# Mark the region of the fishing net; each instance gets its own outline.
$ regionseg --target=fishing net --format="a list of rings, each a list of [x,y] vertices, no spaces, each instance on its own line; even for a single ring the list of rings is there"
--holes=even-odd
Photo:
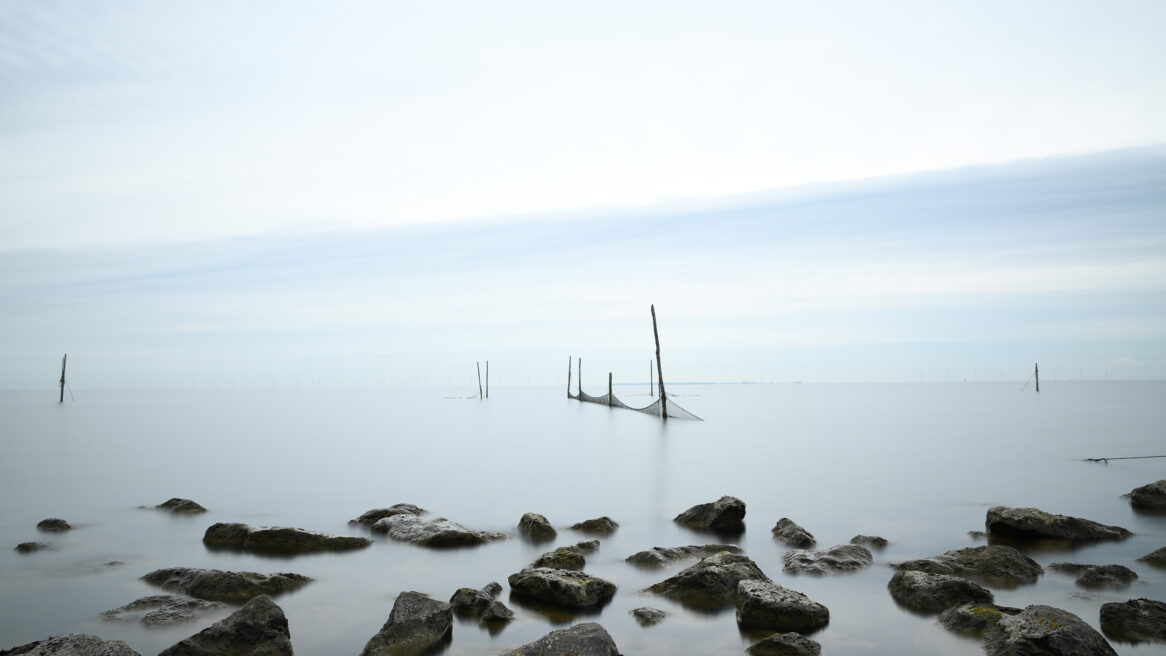
[[[640,408],[627,405],[611,393],[600,396],[591,396],[580,389],[577,394],[568,393],[569,398],[585,402],[643,412],[657,417],[662,416],[663,404],[659,398],[648,406]],[[702,421],[702,419],[679,406],[669,397],[667,405],[667,418],[688,419]]]

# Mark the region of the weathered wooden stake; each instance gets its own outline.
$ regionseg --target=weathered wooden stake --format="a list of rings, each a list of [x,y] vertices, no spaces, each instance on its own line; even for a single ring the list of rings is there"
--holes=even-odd
[[[654,304],[650,306],[653,323],[653,330],[656,347],[656,361],[659,385],[661,406],[661,413],[662,419],[666,421],[667,417],[666,398],[664,383],[662,373],[662,366],[660,360],[660,347]]]
[[[613,403],[612,372],[609,372],[609,383],[608,404],[610,407]]]
[[[567,397],[571,398],[570,389],[572,377],[572,371],[573,358],[569,356],[568,382],[567,387]]]
[[[476,362],[477,368],[479,387],[479,391],[480,401],[483,397],[481,369],[480,362]]]
[[[66,380],[65,376],[66,372],[67,354],[65,354],[62,360],[62,369],[60,381],[60,392],[59,403],[63,403],[63,395],[65,390]]]
[[[1035,388],[1036,392],[1040,392],[1039,383],[1039,363],[1035,363],[1034,366]]]

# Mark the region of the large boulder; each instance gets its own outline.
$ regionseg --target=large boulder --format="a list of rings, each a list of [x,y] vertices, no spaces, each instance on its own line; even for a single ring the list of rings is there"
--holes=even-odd
[[[752,656],[819,656],[821,652],[821,646],[815,641],[795,632],[789,632],[782,634],[776,633],[750,646],[746,651]]]
[[[1147,485],[1136,488],[1129,493],[1131,507],[1141,510],[1156,511],[1166,511],[1166,478]]]
[[[1065,573],[1078,575],[1077,584],[1089,588],[1111,588],[1126,587],[1139,577],[1136,572],[1122,565],[1105,565],[1101,566],[1073,563],[1060,562],[1050,564],[1048,568]]]
[[[427,652],[450,639],[452,632],[452,610],[450,604],[432,599],[423,593],[408,591],[399,594],[385,624],[366,644],[360,656],[412,656]]]
[[[805,549],[814,546],[816,542],[814,536],[805,529],[788,518],[783,517],[779,520],[771,531],[774,537],[780,541],[791,546]]]
[[[503,533],[472,530],[444,518],[437,518],[429,521],[411,514],[398,514],[382,518],[371,525],[371,530],[386,534],[390,539],[431,547],[453,547],[479,545],[490,541],[506,539]]]
[[[897,571],[887,586],[894,600],[917,611],[936,613],[966,602],[989,603],[993,600],[992,592],[968,580],[955,576],[916,571]]]
[[[199,612],[221,609],[225,605],[221,602],[170,595],[154,595],[138,599],[122,606],[102,612],[103,620],[124,620],[137,618],[141,623],[152,626],[172,624],[193,620]]]
[[[1024,539],[1055,539],[1075,541],[1112,540],[1123,540],[1131,536],[1131,532],[1121,527],[1104,525],[1090,520],[1060,515],[1051,514],[1035,508],[1013,508],[996,505],[988,510],[985,525],[988,533],[992,535]]]
[[[800,550],[788,552],[783,556],[784,565],[783,570],[788,573],[826,574],[854,572],[868,567],[874,560],[870,550],[858,544],[837,545],[821,551],[812,551]]]
[[[267,575],[251,572],[237,572],[208,569],[186,568],[164,568],[146,574],[140,579],[165,589],[180,592],[202,599],[239,603],[261,595],[273,596],[298,589],[314,579],[294,573],[275,573]]]
[[[105,641],[96,636],[84,634],[61,635],[15,647],[9,650],[0,651],[0,656],[142,656],[122,641]]]
[[[1018,608],[1005,607],[987,603],[972,603],[968,602],[945,609],[939,616],[940,623],[947,628],[956,631],[982,636],[1004,616],[1018,614],[1022,610]]]
[[[554,604],[575,608],[585,608],[599,605],[610,600],[616,591],[616,587],[612,582],[578,571],[544,568],[526,568],[519,572],[511,575],[508,579],[512,594]]]
[[[812,600],[802,593],[768,581],[744,580],[738,584],[736,605],[738,623],[747,628],[758,628],[784,632],[810,633],[826,626],[829,621],[829,612],[826,606]]]
[[[337,551],[364,548],[373,543],[368,538],[353,536],[332,536],[297,528],[272,527],[256,528],[237,523],[216,523],[209,527],[204,534],[203,541],[207,546],[231,548],[262,553],[294,554],[322,551]]]
[[[544,568],[574,570],[580,571],[584,569],[586,560],[582,551],[578,546],[567,546],[558,548],[550,552],[544,553],[537,558],[531,566],[535,568]]]
[[[731,534],[740,533],[744,531],[743,519],[746,513],[745,503],[739,499],[731,496],[722,496],[718,501],[694,506],[676,516],[674,521],[689,528]]]
[[[367,511],[358,517],[349,521],[349,524],[361,524],[367,527],[371,527],[375,523],[381,519],[400,514],[407,514],[417,516],[421,515],[425,513],[424,509],[412,504],[402,503],[386,508],[372,509]]]
[[[711,545],[695,545],[669,548],[655,547],[629,556],[625,561],[638,566],[660,568],[677,561],[686,560],[698,560],[722,552],[737,554],[741,553],[740,547],[734,545],[715,544]]]
[[[619,650],[608,632],[597,623],[584,623],[564,629],[554,631],[533,642],[507,653],[511,656],[620,656]]]
[[[194,514],[206,512],[206,508],[190,499],[172,498],[156,506],[156,508],[164,510],[177,514]]]
[[[701,608],[716,609],[732,606],[736,600],[738,585],[741,581],[748,580],[771,581],[750,558],[741,554],[722,552],[705,558],[671,577],[649,587],[650,591],[678,601],[685,605]]]
[[[520,519],[518,526],[519,531],[522,536],[534,542],[540,542],[552,540],[557,536],[557,532],[550,523],[545,516],[535,513],[526,513]]]
[[[587,533],[606,535],[613,533],[618,529],[619,524],[609,517],[603,515],[602,517],[586,520],[572,525],[571,529]]]
[[[1138,561],[1146,563],[1156,567],[1166,567],[1166,547],[1162,547],[1148,554],[1137,559]]]
[[[36,526],[39,530],[46,531],[54,531],[52,532],[65,531],[71,529],[71,525],[66,520],[58,518],[48,518],[40,521]]]
[[[908,561],[894,565],[895,569],[902,571],[923,571],[932,573],[952,575],[979,580],[993,586],[1013,587],[1025,584],[1035,583],[1043,573],[1043,568],[1039,564],[1016,549],[1005,545],[990,545],[949,551],[941,555],[926,559]]]
[[[1103,603],[1100,610],[1100,625],[1103,633],[1111,639],[1123,642],[1166,642],[1166,602],[1146,599],[1134,599],[1124,602]]]
[[[1033,605],[1016,614],[1003,616],[987,631],[985,647],[988,656],[1117,656],[1103,636],[1078,617],[1066,611],[1049,606]]]
[[[158,656],[293,656],[288,623],[282,609],[266,596],[258,596],[251,600],[238,611],[198,633],[160,652]]]

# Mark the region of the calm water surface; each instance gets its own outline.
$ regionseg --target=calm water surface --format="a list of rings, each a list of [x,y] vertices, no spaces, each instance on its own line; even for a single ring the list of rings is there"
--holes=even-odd
[[[585,615],[549,614],[502,593],[518,619],[494,635],[471,622],[456,622],[448,654],[496,654],[578,621],[599,621],[625,654],[737,654],[761,636],[739,632],[732,610],[706,615],[639,591],[687,565],[646,572],[624,563],[625,557],[648,547],[716,543],[718,538],[681,529],[670,520],[689,506],[732,494],[747,502],[746,531],[737,541],[771,578],[830,607],[831,625],[814,635],[826,654],[983,654],[978,642],[949,633],[932,617],[901,610],[886,592],[891,563],[983,543],[967,533],[981,528],[990,505],[1032,506],[1130,528],[1135,538],[1071,550],[1029,552],[1041,565],[1064,561],[1127,565],[1141,578],[1126,590],[1089,591],[1075,587],[1072,577],[1049,571],[1034,585],[995,590],[997,603],[1020,606],[1043,602],[1072,611],[1097,628],[1100,604],[1142,597],[1166,601],[1166,574],[1135,560],[1166,544],[1166,518],[1135,514],[1121,494],[1166,476],[1166,458],[1085,463],[1087,457],[1166,455],[1166,383],[1046,383],[1039,395],[1012,383],[924,385],[741,385],[675,386],[676,401],[706,421],[662,423],[651,416],[570,401],[558,389],[496,389],[488,402],[462,398],[469,390],[399,389],[358,390],[76,391],[76,401],[58,405],[52,392],[0,392],[0,595],[0,650],[61,633],[82,632],[125,641],[141,654],[153,654],[228,614],[227,610],[178,627],[148,629],[135,622],[103,621],[100,612],[160,591],[137,580],[152,569],[176,566],[301,573],[318,579],[300,591],[275,599],[287,614],[297,655],[356,654],[385,621],[398,592],[418,589],[444,601],[458,588],[501,582],[549,549],[590,538],[565,528],[578,521],[608,514],[622,525],[588,560],[587,571],[615,582],[620,590],[609,605]],[[359,552],[279,558],[209,551],[200,542],[207,525],[219,521],[303,528],[337,534],[366,534],[346,522],[367,509],[409,502],[470,527],[511,533],[511,539],[471,549],[435,551],[374,537],[375,544]],[[823,548],[860,534],[882,535],[891,541],[868,570],[852,576],[807,577],[782,573],[782,547],[769,532],[779,518],[790,517],[812,532]],[[524,512],[540,512],[560,529],[557,542],[535,546],[519,538],[514,527]],[[194,499],[211,510],[203,516],[181,518],[142,508],[176,496]],[[642,629],[628,611],[645,604],[671,613],[662,624]],[[63,517],[76,528],[64,534],[40,534],[34,525],[45,517]],[[1162,646],[1113,644],[1120,654],[1164,654]],[[30,540],[50,542],[54,550],[22,555],[11,548]],[[615,390],[630,405],[649,403],[644,387]]]

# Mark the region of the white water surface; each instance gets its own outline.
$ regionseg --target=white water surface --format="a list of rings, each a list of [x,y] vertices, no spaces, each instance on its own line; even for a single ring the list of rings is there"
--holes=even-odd
[[[496,634],[457,619],[447,654],[497,654],[577,621],[598,621],[608,630],[624,654],[738,654],[764,634],[740,632],[732,610],[700,614],[642,590],[688,564],[647,572],[623,562],[627,556],[649,547],[715,543],[721,539],[677,526],[672,517],[693,505],[731,494],[747,502],[746,532],[736,540],[769,577],[830,607],[830,626],[812,635],[829,655],[982,654],[981,646],[897,605],[887,592],[891,563],[980,544],[986,510],[993,505],[1028,506],[1127,527],[1137,535],[1126,541],[1028,553],[1043,565],[1060,561],[1127,565],[1140,575],[1128,589],[1094,591],[1076,587],[1072,577],[1048,570],[1035,585],[993,590],[1000,605],[1050,604],[1071,611],[1096,628],[1101,603],[1141,597],[1166,601],[1166,573],[1135,560],[1166,544],[1166,517],[1134,513],[1123,493],[1166,476],[1166,458],[1086,463],[1083,458],[1166,455],[1166,382],[1045,382],[1039,395],[1017,383],[857,385],[676,385],[674,401],[706,421],[660,420],[649,415],[570,401],[561,388],[493,389],[489,400],[467,399],[477,389],[215,390],[84,391],[58,405],[54,392],[0,392],[0,602],[0,650],[66,632],[123,640],[143,655],[154,654],[225,616],[229,610],[165,629],[100,618],[101,612],[160,591],[138,579],[156,568],[179,566],[307,574],[317,580],[297,592],[275,598],[288,617],[297,655],[356,654],[384,623],[398,593],[415,589],[445,601],[459,587],[478,588],[497,580],[517,619]],[[510,539],[471,549],[433,550],[374,537],[373,546],[354,552],[282,558],[209,550],[200,543],[204,530],[215,521],[297,527],[340,535],[367,535],[347,521],[372,508],[409,502],[472,528],[508,532]],[[549,549],[591,538],[567,527],[606,514],[621,525],[588,560],[586,570],[620,586],[612,602],[587,614],[549,614],[510,595],[506,579]],[[780,517],[789,517],[814,533],[822,549],[862,533],[890,539],[868,570],[852,575],[813,577],[782,572],[783,546],[769,532]],[[535,546],[518,537],[515,524],[526,511],[544,514],[560,531],[556,541]],[[203,516],[179,517],[148,508],[171,497],[191,498],[210,509]],[[643,629],[628,612],[647,605],[670,613],[661,624]],[[40,533],[35,524],[46,517],[63,517],[75,527],[64,534]],[[628,405],[648,405],[647,385],[615,388]],[[1163,645],[1114,644],[1119,655],[1164,653]],[[50,550],[22,555],[13,548],[25,540],[49,542]]]

